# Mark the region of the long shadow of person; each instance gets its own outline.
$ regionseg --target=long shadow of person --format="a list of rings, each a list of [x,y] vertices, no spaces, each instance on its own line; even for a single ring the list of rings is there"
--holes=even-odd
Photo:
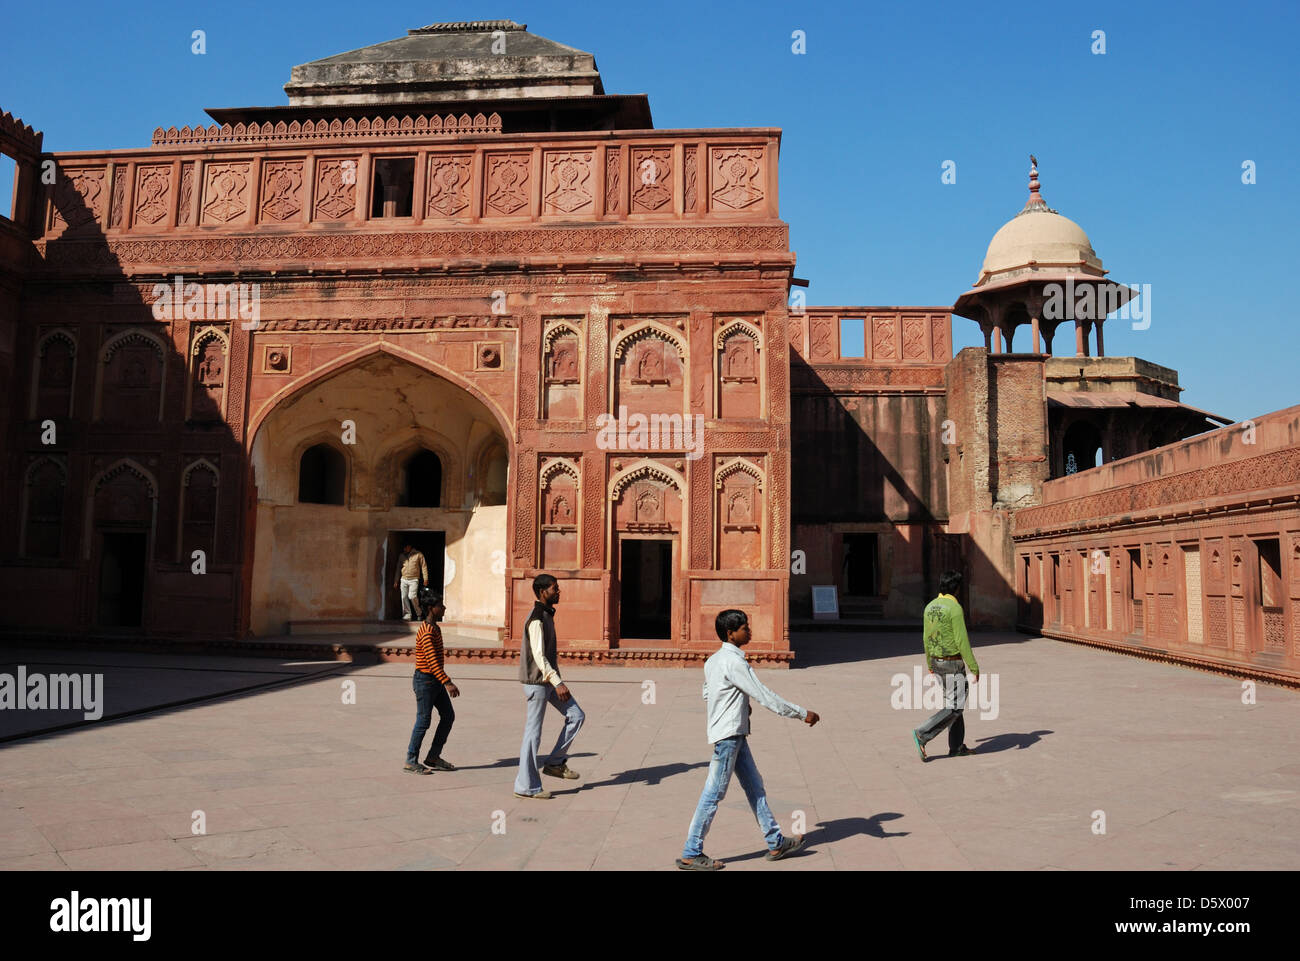
[[[554,795],[571,794],[596,788],[614,786],[622,784],[641,783],[652,785],[660,783],[663,779],[701,767],[708,767],[711,761],[702,761],[689,764],[681,762],[628,770],[605,780],[578,785],[568,790],[551,790]]]
[[[1040,730],[1027,733],[1006,733],[987,738],[977,739],[979,745],[976,749],[976,753],[986,754],[1013,749],[1025,749],[1039,742],[1043,736],[1053,734],[1052,730]]]
[[[804,849],[787,857],[792,859],[807,856],[814,853],[815,846],[837,842],[857,835],[866,835],[879,838],[907,836],[910,832],[889,832],[884,829],[884,822],[902,818],[903,814],[895,812],[883,812],[867,818],[853,817],[817,822],[815,829],[806,833]],[[765,850],[726,858],[727,862],[745,861],[765,857]]]

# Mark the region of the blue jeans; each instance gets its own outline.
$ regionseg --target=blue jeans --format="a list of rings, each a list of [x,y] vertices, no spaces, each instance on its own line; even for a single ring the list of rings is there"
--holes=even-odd
[[[544,763],[561,765],[566,763],[568,750],[585,720],[585,715],[572,693],[567,701],[561,701],[549,684],[524,684],[523,688],[526,696],[526,723],[520,754],[520,763],[514,790],[521,794],[536,794],[542,790],[537,761],[545,709],[548,703],[564,714],[565,722],[551,754]]]
[[[725,798],[729,783],[734,772],[742,787],[769,849],[776,849],[783,841],[782,833],[768,806],[762,779],[748,746],[746,736],[738,735],[716,742],[707,780],[692,820],[682,858],[689,859],[702,855],[704,839],[708,832],[720,801]]]
[[[427,757],[431,760],[439,758],[456,718],[450,697],[445,688],[432,674],[418,670],[414,672],[413,687],[416,697],[417,715],[407,753],[407,762],[413,764],[419,761],[419,752],[424,738],[430,726],[432,711],[436,707],[439,713],[439,723]]]

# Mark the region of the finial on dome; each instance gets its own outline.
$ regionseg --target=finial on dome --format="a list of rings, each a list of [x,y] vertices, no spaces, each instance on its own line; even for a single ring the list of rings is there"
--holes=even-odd
[[[1031,165],[1029,185],[1029,197],[1021,213],[1037,212],[1041,211],[1054,213],[1057,212],[1048,207],[1041,195],[1038,175],[1037,158],[1032,154],[1030,155]]]

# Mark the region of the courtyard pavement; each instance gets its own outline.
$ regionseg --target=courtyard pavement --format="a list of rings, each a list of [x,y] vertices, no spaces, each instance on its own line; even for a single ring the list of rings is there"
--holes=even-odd
[[[414,711],[410,665],[0,648],[0,672],[96,671],[105,674],[104,719],[82,724],[78,713],[0,710],[0,814],[0,870],[121,869],[673,869],[709,765],[699,669],[561,668],[588,717],[569,763],[583,775],[577,782],[543,778],[555,799],[529,802],[511,795],[524,713],[514,666],[448,665],[462,693],[446,756],[460,771],[419,777],[401,772]],[[913,692],[917,638],[912,633],[796,636],[800,668],[758,671],[765,684],[823,717],[815,728],[755,708],[750,743],[783,830],[801,821],[810,842],[804,854],[771,864],[741,789],[734,782],[707,838],[706,851],[735,870],[916,869],[1294,869],[1300,866],[1300,693],[1261,684],[1244,704],[1241,681],[1039,638],[993,632],[972,637],[982,669],[998,682],[996,703],[968,706],[966,740],[976,755],[947,759],[945,735],[930,745],[941,756],[922,764],[908,734],[931,710],[894,706]],[[548,750],[561,722],[549,711],[542,742]]]

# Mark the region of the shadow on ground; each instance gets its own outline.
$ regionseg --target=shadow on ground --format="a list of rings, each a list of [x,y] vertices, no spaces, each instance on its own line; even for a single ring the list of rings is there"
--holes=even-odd
[[[870,632],[852,633],[828,632],[800,632],[791,634],[791,644],[794,654],[793,670],[833,664],[894,658],[912,655],[920,661],[923,655],[920,632]],[[972,650],[978,660],[982,651],[995,646],[1024,643],[1036,639],[1035,636],[1002,631],[978,632],[970,634]]]

